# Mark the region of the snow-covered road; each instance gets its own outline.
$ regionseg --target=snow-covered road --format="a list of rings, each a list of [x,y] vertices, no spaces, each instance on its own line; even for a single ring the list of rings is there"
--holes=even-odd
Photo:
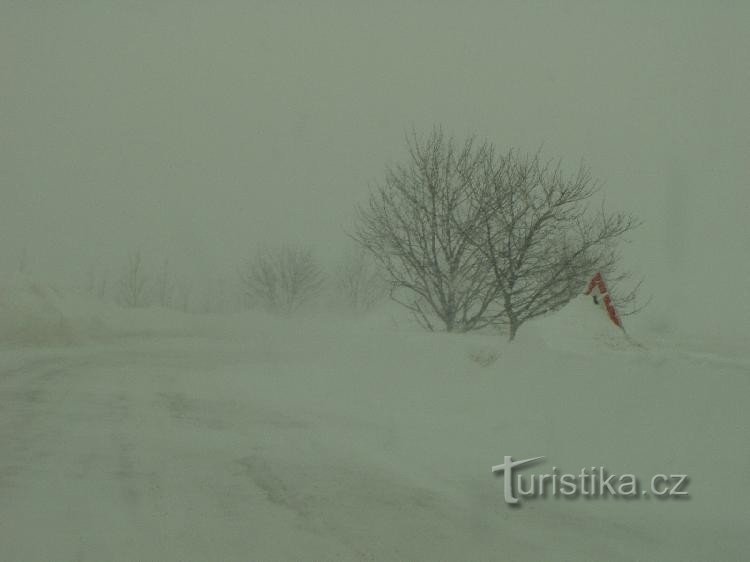
[[[2,404],[0,435],[0,560],[196,560],[303,559],[315,552],[328,552],[348,558],[353,551],[300,523],[310,511],[302,499],[278,473],[292,473],[305,465],[279,467],[263,451],[271,436],[304,431],[305,421],[264,407],[236,386],[237,379],[222,373],[222,352],[190,354],[190,345],[182,349],[107,349],[92,353],[51,353],[40,359],[30,359],[0,373],[0,397]],[[307,476],[300,470],[298,477],[302,485]]]
[[[255,337],[247,341],[181,338],[62,348],[3,350],[0,366],[0,561],[196,560],[671,560],[740,559],[748,544],[743,473],[749,468],[746,401],[750,380],[740,365],[711,366],[671,355],[532,353],[520,346],[501,350],[498,361],[486,368],[473,361],[479,339],[426,334],[390,335],[353,334],[321,331],[313,336],[302,329],[296,337]],[[503,503],[502,484],[489,470],[505,456],[546,455],[551,463],[571,469],[595,462],[621,471],[681,470],[691,475],[690,501],[528,499],[519,510]],[[619,356],[605,378],[599,370]]]
[[[427,489],[397,478],[395,473],[369,464],[354,448],[342,457],[342,443],[332,444],[353,420],[338,419],[334,411],[314,416],[296,410],[296,401],[325,399],[324,393],[304,393],[305,382],[296,377],[292,385],[274,378],[287,376],[284,366],[273,361],[259,366],[241,348],[185,343],[174,345],[133,345],[69,351],[16,353],[12,367],[0,371],[0,451],[0,560],[269,560],[401,558],[437,549],[428,543],[439,538],[447,546],[449,526],[435,524],[439,500]],[[288,407],[274,406],[274,399],[287,392]]]

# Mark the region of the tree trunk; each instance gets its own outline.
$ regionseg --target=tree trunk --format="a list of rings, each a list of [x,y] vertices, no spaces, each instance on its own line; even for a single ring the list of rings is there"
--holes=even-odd
[[[509,327],[509,341],[513,341],[514,340],[519,326],[517,322],[515,320],[511,320]]]

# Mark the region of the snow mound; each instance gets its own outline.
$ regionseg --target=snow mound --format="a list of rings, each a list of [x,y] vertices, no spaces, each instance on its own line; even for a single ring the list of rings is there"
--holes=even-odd
[[[199,322],[194,318],[180,312],[158,309],[126,309],[63,291],[21,273],[0,276],[0,345],[40,346],[51,345],[66,345],[123,338],[178,337],[195,335],[201,332]]]
[[[590,296],[582,295],[574,299],[559,311],[531,321],[519,331],[519,338],[528,341],[539,340],[548,347],[556,349],[582,351],[595,351],[603,348],[629,350],[639,347],[624,331],[613,324],[602,306],[595,304]]]
[[[87,335],[101,331],[102,327],[101,320],[75,304],[57,289],[34,280],[19,272],[0,278],[0,343],[28,345],[57,344],[69,344],[85,339]]]

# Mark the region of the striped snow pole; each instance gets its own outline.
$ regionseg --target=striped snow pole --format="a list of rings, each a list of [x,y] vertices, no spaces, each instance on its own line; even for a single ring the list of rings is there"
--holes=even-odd
[[[611,321],[619,328],[624,329],[622,322],[612,300],[605,282],[601,273],[597,272],[590,281],[585,292],[586,295],[592,295],[596,299],[597,296],[601,297],[602,303]]]

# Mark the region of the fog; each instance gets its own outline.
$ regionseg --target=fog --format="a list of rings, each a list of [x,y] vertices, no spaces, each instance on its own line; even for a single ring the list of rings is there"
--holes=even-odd
[[[748,471],[750,290],[750,189],[750,2],[563,2],[75,0],[65,2],[0,0],[0,557],[9,560],[489,560],[501,553],[509,560],[748,560],[748,497],[737,487]],[[640,314],[620,319],[609,298],[628,306],[608,249],[625,232],[620,266],[642,279]],[[560,177],[536,161],[493,158],[512,149],[562,162]],[[387,175],[388,167],[408,160],[409,133],[426,140],[411,170]],[[441,131],[458,141],[476,134],[475,150],[451,161]],[[591,200],[585,174],[566,179],[583,163],[602,188]],[[356,208],[386,184],[392,191],[357,217]],[[616,475],[633,477],[633,491],[603,488]],[[602,198],[610,215],[576,215],[582,200],[596,209]],[[376,258],[352,252],[357,235]],[[598,274],[582,296],[590,270],[605,272],[611,292]],[[580,487],[565,491],[566,476],[581,475]],[[641,219],[636,230],[618,211]]]
[[[404,157],[404,132],[440,124],[460,137],[473,132],[502,148],[537,149],[573,165],[583,159],[603,182],[607,204],[645,220],[626,250],[627,265],[645,277],[644,292],[654,300],[637,322],[683,331],[720,331],[729,335],[748,325],[748,238],[750,126],[746,95],[750,88],[750,7],[743,2],[576,3],[424,2],[90,2],[3,2],[0,32],[0,271],[23,267],[36,276],[67,286],[81,286],[92,267],[114,276],[132,250],[139,249],[155,264],[167,257],[181,276],[202,282],[235,277],[237,265],[263,243],[283,241],[309,242],[323,259],[334,260],[345,247],[354,207],[382,177],[385,165]]]

